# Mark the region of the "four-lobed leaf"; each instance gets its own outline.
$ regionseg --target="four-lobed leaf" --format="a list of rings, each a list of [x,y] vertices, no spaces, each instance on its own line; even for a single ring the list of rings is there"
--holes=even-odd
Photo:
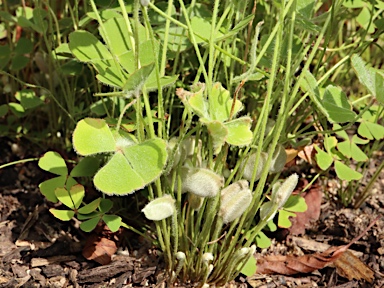
[[[137,190],[141,189],[159,177],[162,173],[167,160],[166,142],[162,139],[158,138],[150,139],[138,144],[134,136],[128,133],[112,131],[104,119],[98,119],[86,118],[78,122],[73,135],[73,145],[78,154],[83,155],[90,155],[98,153],[106,153],[110,156],[108,161],[96,174],[94,178],[95,187],[104,193],[111,195],[124,195],[132,193]]]
[[[232,99],[228,90],[222,87],[221,83],[215,83],[210,91],[208,91],[208,99],[205,93],[205,85],[200,83],[191,87],[191,92],[181,89],[177,90],[177,94],[186,107],[190,109],[199,116],[202,123],[207,126],[209,134],[212,137],[214,149],[214,153],[218,154],[225,143],[236,146],[244,146],[250,144],[253,136],[251,129],[251,117],[245,116],[238,118],[234,118],[243,107],[243,104],[237,99]]]

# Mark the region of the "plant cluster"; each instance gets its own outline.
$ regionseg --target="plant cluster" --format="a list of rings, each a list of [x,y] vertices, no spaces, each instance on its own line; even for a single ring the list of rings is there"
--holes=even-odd
[[[255,272],[256,264],[252,256],[256,248],[269,247],[270,241],[262,229],[276,230],[275,215],[279,227],[290,227],[289,217],[306,210],[305,200],[299,195],[291,195],[302,175],[285,166],[289,160],[285,148],[292,147],[298,149],[311,144],[316,152],[316,173],[310,183],[334,169],[339,179],[345,184],[339,194],[346,206],[355,198],[353,192],[373,151],[383,148],[384,129],[381,124],[384,99],[384,72],[378,68],[381,63],[367,64],[364,57],[374,40],[382,44],[379,31],[384,30],[384,24],[378,13],[383,11],[383,2],[377,1],[378,5],[344,1],[333,1],[328,4],[296,0],[267,2],[233,1],[203,3],[132,1],[113,1],[107,5],[91,0],[89,7],[85,4],[82,18],[77,14],[81,7],[68,5],[68,12],[74,22],[58,21],[52,7],[18,8],[14,17],[6,10],[0,15],[9,31],[12,25],[20,25],[30,33],[44,35],[38,43],[46,48],[43,58],[48,60],[48,75],[41,85],[27,85],[12,74],[29,65],[24,54],[32,53],[30,40],[22,40],[0,48],[5,51],[0,60],[1,69],[9,65],[5,80],[25,85],[23,89],[12,88],[16,99],[0,106],[0,115],[12,124],[16,118],[28,117],[28,112],[42,108],[54,125],[48,129],[51,134],[65,127],[64,142],[68,143],[73,128],[71,143],[77,154],[83,158],[70,172],[63,158],[57,152],[48,152],[38,161],[41,168],[58,176],[40,184],[40,190],[49,201],[62,203],[67,209],[50,209],[55,217],[67,221],[75,217],[82,221],[80,228],[90,232],[103,220],[112,232],[123,226],[143,235],[142,230],[129,226],[118,214],[108,196],[125,196],[139,192],[148,202],[142,211],[147,219],[154,221],[157,242],[163,253],[169,271],[169,282],[194,280],[206,287],[210,284],[223,285],[241,272],[248,276]],[[84,200],[88,177],[103,196],[86,204]],[[345,78],[360,82],[369,94],[362,96],[347,90],[343,82]],[[362,30],[344,32],[343,22],[360,10],[356,21]],[[91,95],[95,98],[80,101],[78,96]],[[47,100],[56,107],[44,107]],[[361,200],[366,198],[369,192],[362,193]],[[348,130],[358,125],[357,132]]]

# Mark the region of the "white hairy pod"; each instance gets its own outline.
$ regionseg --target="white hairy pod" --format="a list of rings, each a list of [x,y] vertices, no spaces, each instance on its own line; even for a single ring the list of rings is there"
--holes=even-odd
[[[176,210],[175,205],[175,199],[174,199],[169,195],[164,195],[164,196],[153,200],[146,205],[142,210],[142,211],[145,215],[147,219],[155,221],[163,220],[163,219],[167,218],[172,215],[175,211]]]
[[[287,157],[287,155],[283,146],[279,144],[277,144],[276,148],[273,154],[271,164],[269,170],[272,173],[277,173],[282,171],[286,163]]]
[[[230,185],[221,191],[221,195],[220,210],[219,215],[223,218],[223,223],[227,223],[231,222],[242,215],[251,203],[252,199],[252,194],[248,187],[249,183],[245,180],[240,180]]]
[[[190,192],[198,196],[203,197],[213,197],[217,195],[221,188],[224,184],[224,178],[211,170],[203,168],[194,168],[189,171],[182,185],[182,190]]]
[[[259,179],[262,173],[263,169],[265,169],[265,164],[267,160],[268,156],[268,154],[262,151],[259,159],[259,163],[258,161],[257,166],[256,168],[256,153],[251,154],[248,159],[244,159],[239,169],[243,169],[244,166],[243,174],[243,177],[249,181],[253,180],[252,179],[252,175],[255,168],[256,170],[257,168],[256,173],[255,181]],[[245,164],[245,168],[244,165],[244,163]]]

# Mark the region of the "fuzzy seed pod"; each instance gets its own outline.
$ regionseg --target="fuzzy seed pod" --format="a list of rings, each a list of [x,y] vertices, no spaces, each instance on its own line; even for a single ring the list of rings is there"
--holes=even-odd
[[[243,175],[243,177],[249,181],[253,180],[252,179],[252,175],[255,168],[256,163],[256,153],[254,153],[249,156],[248,162],[247,159],[244,159],[242,164],[240,165],[240,169],[244,168]],[[258,164],[256,169],[257,169],[255,180],[255,181],[259,179],[261,175],[263,170],[268,157],[268,153],[262,152],[261,153]],[[244,166],[245,161],[246,162],[245,167]]]
[[[187,191],[201,197],[212,197],[216,196],[220,189],[224,184],[224,180],[222,176],[219,175],[208,169],[202,168],[196,168],[190,170],[183,184],[183,191]]]
[[[227,223],[231,222],[242,215],[251,203],[252,199],[252,194],[248,187],[248,182],[245,180],[241,180],[237,182],[230,185],[221,191],[221,197],[220,210],[219,214],[223,219],[223,223]]]
[[[270,172],[273,173],[277,173],[282,171],[286,163],[287,157],[287,155],[283,146],[279,144],[277,144],[276,148],[273,154],[271,165],[269,169]]]
[[[279,210],[285,204],[289,197],[290,196],[297,185],[298,181],[298,175],[295,173],[288,177],[278,188],[279,189],[273,189],[276,191],[273,191],[272,196],[272,202],[277,205]]]
[[[176,253],[176,259],[180,261],[184,261],[186,257],[185,253],[180,251]]]
[[[174,213],[176,209],[174,203],[175,203],[175,199],[174,199],[169,195],[164,195],[164,196],[153,200],[146,205],[142,210],[142,211],[145,215],[147,219],[151,220],[156,221],[162,220],[169,217],[170,216]]]
[[[239,191],[244,190],[249,188],[249,182],[246,180],[242,179],[232,184],[221,190],[221,201],[222,203],[226,201],[225,198],[228,197],[232,197],[229,195],[233,195],[234,193],[238,193]]]
[[[207,262],[213,261],[214,258],[212,253],[206,252],[208,253],[204,253],[202,257],[202,261],[205,263],[209,263]]]

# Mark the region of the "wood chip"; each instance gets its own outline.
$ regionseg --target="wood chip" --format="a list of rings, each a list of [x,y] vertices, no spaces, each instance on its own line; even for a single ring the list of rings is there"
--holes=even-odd
[[[35,267],[44,266],[56,263],[64,262],[69,261],[76,259],[76,256],[74,255],[65,255],[61,256],[55,256],[47,258],[33,258],[31,261],[31,267]]]
[[[105,280],[113,277],[118,274],[129,271],[133,271],[133,265],[132,263],[128,263],[124,261],[115,261],[117,262],[112,262],[111,264],[98,267],[86,270],[81,271],[78,275],[77,279],[78,283],[88,283],[86,282],[94,283],[101,282]]]

